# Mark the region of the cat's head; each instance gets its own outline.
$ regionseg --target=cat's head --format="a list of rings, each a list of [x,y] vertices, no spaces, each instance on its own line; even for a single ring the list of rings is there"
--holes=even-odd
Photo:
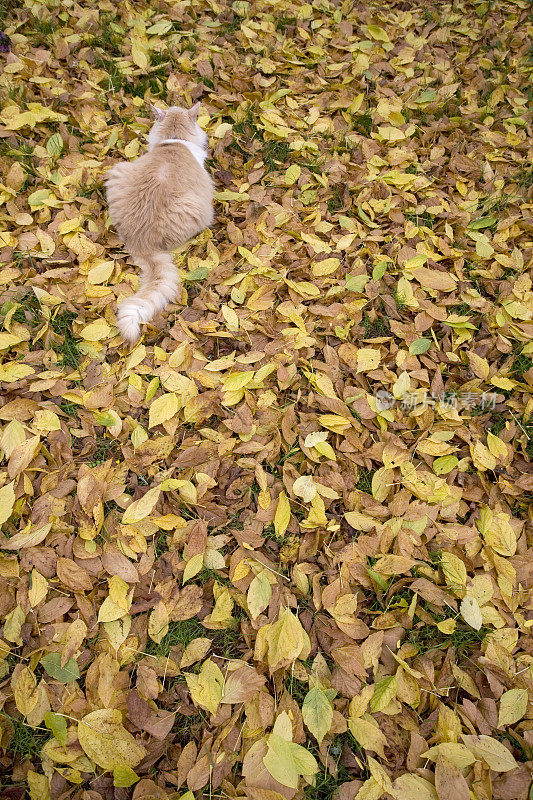
[[[151,107],[155,117],[155,121],[149,133],[148,142],[150,148],[167,139],[182,139],[196,144],[206,150],[208,143],[208,138],[197,122],[200,103],[196,102],[189,110],[174,105],[165,111],[152,106]]]

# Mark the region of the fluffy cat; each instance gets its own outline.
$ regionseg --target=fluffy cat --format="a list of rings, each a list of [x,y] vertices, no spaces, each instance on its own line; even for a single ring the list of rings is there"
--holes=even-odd
[[[119,163],[110,170],[106,182],[106,191],[111,219],[132,258],[142,271],[138,292],[118,305],[117,324],[124,339],[131,344],[140,337],[140,325],[151,320],[155,314],[178,296],[181,284],[170,252],[213,223],[213,184],[204,166],[208,143],[207,136],[197,123],[199,102],[190,109],[171,107],[166,112],[152,107],[156,120],[148,136],[148,152],[133,162]]]

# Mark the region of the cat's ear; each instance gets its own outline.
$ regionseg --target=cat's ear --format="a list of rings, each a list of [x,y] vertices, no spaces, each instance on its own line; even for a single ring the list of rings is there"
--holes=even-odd
[[[201,103],[198,101],[189,109],[188,114],[192,121],[196,122],[198,116]]]
[[[150,108],[156,120],[159,121],[163,120],[165,116],[165,112],[151,104],[150,103]]]

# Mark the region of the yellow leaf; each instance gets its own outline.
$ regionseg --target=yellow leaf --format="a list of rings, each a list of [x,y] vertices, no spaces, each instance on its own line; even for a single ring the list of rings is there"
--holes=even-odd
[[[385,30],[379,26],[372,24],[368,24],[370,25],[366,25],[366,29],[370,37],[378,41],[389,42],[390,40]]]
[[[327,252],[331,252],[331,247],[325,242],[318,237],[312,234],[306,233],[301,233],[301,240],[311,245],[316,253]]]
[[[126,158],[131,159],[136,157],[139,151],[140,147],[140,142],[138,139],[134,139],[127,144],[124,148],[124,154]]]
[[[339,268],[340,264],[340,259],[333,257],[321,261],[313,263],[312,268],[312,273],[315,277],[319,277],[328,275],[333,273]]]
[[[268,749],[266,754],[263,758],[263,763],[272,777],[282,785],[293,789],[297,789],[300,774],[311,778],[318,770],[318,765],[313,755],[303,747],[273,732],[268,739]]]
[[[87,277],[88,284],[95,285],[105,283],[112,275],[114,268],[114,261],[101,261],[89,270]]]
[[[387,792],[390,795],[394,794],[393,793],[392,783],[389,776],[382,766],[374,759],[370,756],[367,756],[367,761],[371,774],[375,781],[379,784],[383,791]]]
[[[169,615],[165,604],[161,601],[159,601],[151,612],[148,622],[148,634],[153,641],[159,644],[169,631]]]
[[[322,373],[316,373],[314,377],[314,384],[319,391],[327,397],[333,398],[337,397],[331,380],[328,376]]]
[[[4,550],[16,550],[27,547],[35,547],[43,542],[50,531],[51,527],[51,523],[48,524],[40,528],[32,528],[28,526],[23,530],[13,536],[4,544],[2,546]]]
[[[317,686],[309,691],[304,699],[302,706],[302,715],[304,723],[320,744],[330,729],[333,719],[333,706],[326,692]]]
[[[466,746],[478,759],[482,759],[491,769],[497,772],[506,772],[514,769],[519,766],[510,751],[506,748],[504,744],[487,735],[463,735],[463,740]]]
[[[122,766],[114,768],[113,772],[113,786],[119,788],[128,788],[134,785],[141,778],[128,766]]]
[[[376,752],[380,757],[385,758],[384,753],[384,747],[387,742],[386,736],[382,733],[377,724],[369,714],[362,718],[348,718],[348,726],[352,734],[360,746],[364,748]]]
[[[239,319],[237,314],[235,310],[226,305],[222,305],[221,310],[223,316],[226,322],[229,331],[237,331],[239,328]]]
[[[362,784],[354,798],[354,800],[379,800],[383,795],[384,790],[380,783],[372,776]]]
[[[321,425],[335,433],[342,434],[347,430],[353,426],[350,420],[339,415],[331,414],[319,415],[318,420]]]
[[[87,341],[92,342],[102,340],[109,336],[111,328],[107,322],[103,319],[99,319],[86,325],[80,332],[81,337]]]
[[[16,678],[11,680],[11,686],[17,710],[26,717],[34,710],[38,702],[38,697],[36,692],[37,686],[37,681],[34,674],[29,668],[24,666],[18,674]]]
[[[514,724],[520,720],[526,714],[528,703],[528,694],[527,689],[517,688],[505,692],[500,699],[500,705],[498,715],[498,727],[503,727]]]
[[[319,455],[323,456],[329,460],[335,461],[337,460],[335,452],[329,443],[324,441],[320,441],[315,445],[314,449]]]
[[[416,562],[411,557],[389,554],[379,558],[373,567],[374,572],[387,576],[406,574],[414,567]]]
[[[124,766],[134,767],[146,756],[146,751],[122,725],[122,713],[116,709],[100,709],[91,712],[85,716],[78,722],[77,731],[79,743],[89,759],[105,770],[112,770]]]
[[[292,489],[295,495],[302,498],[304,502],[311,502],[315,497],[317,493],[317,487],[311,475],[304,475],[306,476],[301,476],[295,480]]]
[[[443,552],[441,558],[441,566],[448,586],[453,590],[455,594],[461,593],[466,587],[467,572],[465,564],[460,558],[449,552]]]
[[[26,775],[26,780],[29,788],[30,800],[50,800],[51,795],[49,779],[43,774],[37,773],[30,769]]]
[[[396,695],[397,689],[397,680],[395,675],[381,679],[375,686],[373,695],[370,704],[370,708],[372,712],[379,712],[386,708]]]
[[[382,504],[389,494],[391,489],[391,485],[394,481],[394,475],[393,470],[386,468],[381,468],[376,471],[372,477],[372,497]]]
[[[199,674],[197,675],[186,673],[185,676],[193,702],[198,706],[207,710],[214,715],[219,707],[223,692],[224,684],[224,678],[222,673],[217,665],[212,660],[208,659],[203,664]]]
[[[132,48],[131,57],[134,64],[142,70],[146,70],[149,65],[149,61],[145,43],[136,37],[132,39]]]
[[[153,511],[161,493],[161,487],[155,487],[150,489],[138,500],[131,503],[124,512],[122,520],[122,524],[134,524],[139,522],[144,519]]]
[[[252,581],[248,590],[247,597],[247,603],[252,619],[255,619],[269,604],[272,594],[272,587],[267,577],[266,570],[262,570]]]
[[[26,615],[21,607],[18,605],[7,614],[4,621],[3,636],[7,641],[15,643],[18,646],[22,645],[21,630],[23,624],[24,624]]]
[[[443,475],[447,474],[458,465],[459,461],[457,457],[452,455],[447,455],[434,459],[432,467],[436,475]]]
[[[8,364],[0,365],[0,380],[6,383],[11,383],[25,378],[35,373],[35,369],[27,365],[20,364],[15,362],[12,362]]]
[[[212,612],[208,620],[210,624],[214,624],[218,627],[228,627],[233,621],[232,614],[233,604],[233,600],[229,591],[228,588],[224,587],[217,598]]]
[[[222,123],[217,126],[212,135],[216,138],[222,139],[228,132],[232,130],[233,126],[229,123]]]
[[[285,183],[289,186],[294,184],[299,179],[301,172],[301,167],[296,164],[291,164],[286,171],[285,176]]]
[[[31,586],[28,592],[28,597],[30,604],[33,608],[39,604],[46,596],[49,584],[45,577],[34,568],[31,573]]]
[[[456,622],[452,617],[437,623],[437,627],[440,631],[446,635],[451,635],[454,631],[456,627]]]
[[[486,530],[482,531],[485,540],[488,545],[499,554],[503,556],[514,556],[517,546],[517,542],[516,535],[510,523],[510,519],[509,515],[502,512],[495,514],[490,513],[491,517],[491,523]]]
[[[365,685],[359,694],[354,696],[350,702],[348,710],[348,716],[351,718],[360,718],[366,713],[368,706],[374,692],[374,686]]]
[[[393,169],[379,175],[381,179],[387,184],[401,188],[406,187],[412,184],[416,181],[420,181],[420,176],[403,172],[397,169]]]
[[[309,580],[304,570],[300,564],[295,564],[292,571],[292,579],[295,586],[299,589],[301,593],[305,595],[309,593]]]
[[[376,369],[379,365],[381,360],[381,355],[379,350],[371,348],[362,348],[357,350],[357,368],[356,373],[360,373]]]
[[[461,614],[466,623],[476,630],[480,630],[483,622],[480,608],[476,598],[467,596],[462,600],[460,608]]]
[[[290,503],[284,491],[282,491],[279,496],[274,519],[274,527],[276,536],[283,536],[285,533],[289,524],[291,515]]]
[[[7,521],[12,514],[16,498],[14,490],[14,481],[0,488],[0,525]]]
[[[200,553],[193,556],[187,563],[183,574],[182,583],[184,584],[193,577],[200,572],[203,566],[204,560],[204,553]]]
[[[484,259],[488,259],[492,257],[495,251],[494,250],[487,235],[477,231],[469,231],[468,235],[476,242],[475,246],[476,254]]]
[[[201,637],[193,640],[186,647],[183,653],[180,663],[180,668],[183,669],[191,665],[204,658],[207,654],[212,644],[210,639]]]
[[[36,411],[34,422],[34,426],[40,431],[45,432],[49,432],[61,429],[59,417],[53,412],[45,409]]]
[[[62,236],[68,233],[71,233],[78,230],[81,230],[81,217],[78,216],[73,218],[68,219],[61,223],[58,228],[58,233]]]
[[[113,576],[108,580],[109,588],[109,596],[113,602],[125,611],[128,612],[130,607],[130,603],[128,599],[129,585],[118,576]]]
[[[475,762],[475,758],[465,745],[453,742],[442,742],[422,754],[421,758],[428,758],[434,761],[441,755],[445,757],[461,770],[466,768]]]
[[[98,623],[106,623],[118,620],[125,616],[128,613],[122,607],[118,605],[108,596],[104,600],[99,610],[98,617]]]
[[[424,778],[415,774],[405,773],[396,778],[393,785],[393,795],[396,800],[439,800],[436,790],[433,784]]]
[[[187,481],[183,480],[178,488],[178,492],[181,497],[188,503],[193,505],[197,503],[198,496],[197,495],[197,489],[191,481]]]
[[[470,452],[474,466],[479,470],[483,472],[487,470],[494,470],[497,463],[495,458],[486,446],[481,441],[477,441],[470,445]]]
[[[316,447],[317,444],[321,442],[325,442],[329,435],[325,432],[318,431],[307,435],[304,441],[304,446],[308,448]]]
[[[491,379],[491,384],[506,391],[512,391],[516,386],[516,382],[504,377],[496,376]]]
[[[151,403],[149,411],[149,420],[148,429],[152,428],[172,418],[178,411],[180,407],[180,401],[175,393],[165,393],[157,398]]]
[[[136,450],[149,438],[147,433],[141,425],[137,425],[132,432],[130,438],[135,450]]]
[[[508,454],[507,447],[505,443],[497,436],[488,431],[487,436],[487,444],[490,451],[498,460],[506,459]]]
[[[233,574],[232,582],[236,583],[247,577],[251,569],[245,559],[239,561],[235,567]]]
[[[420,254],[408,260],[403,264],[403,270],[408,272],[412,271],[421,267],[427,262],[428,258],[428,254]]]
[[[367,531],[379,526],[378,522],[369,516],[357,511],[345,512],[344,517],[349,525],[356,529]]]
[[[356,238],[356,234],[350,233],[352,234],[346,234],[340,237],[336,243],[336,249],[341,251],[349,248]]]
[[[39,436],[33,436],[22,443],[15,448],[11,455],[8,466],[8,473],[11,478],[16,477],[22,473],[33,460],[39,450],[41,445]]]
[[[125,641],[130,631],[132,621],[130,616],[127,615],[119,619],[104,623],[103,626],[109,641],[116,654],[117,654],[119,649]]]
[[[348,112],[354,114],[359,110],[365,98],[365,93],[359,93],[354,99],[348,107]]]
[[[258,505],[263,509],[267,509],[270,505],[272,499],[270,492],[268,488],[267,488],[260,491],[257,498]]]
[[[244,371],[233,373],[226,378],[222,386],[223,392],[234,392],[244,388],[254,379],[254,371]]]
[[[386,141],[395,142],[400,141],[406,138],[406,133],[399,129],[392,126],[384,125],[378,126],[378,133],[382,140]]]
[[[490,367],[487,359],[483,358],[473,351],[468,351],[468,357],[471,368],[475,375],[485,381],[489,376],[490,371]]]
[[[204,564],[206,568],[211,569],[224,569],[226,565],[224,556],[219,551],[209,547],[207,547],[204,556]]]
[[[266,639],[268,649],[267,658],[271,673],[283,666],[291,664],[299,657],[305,659],[310,651],[310,640],[300,621],[287,607],[281,610],[277,623],[267,626]]]
[[[35,233],[39,241],[41,249],[41,253],[45,256],[49,257],[54,253],[56,246],[55,242],[51,236],[45,232],[39,229],[36,229]]]
[[[20,343],[24,339],[21,337],[13,334],[2,332],[0,335],[0,350],[8,349],[16,344]]]

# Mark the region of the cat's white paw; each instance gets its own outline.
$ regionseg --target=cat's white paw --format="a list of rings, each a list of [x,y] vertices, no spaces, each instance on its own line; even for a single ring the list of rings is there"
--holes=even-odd
[[[137,341],[140,337],[140,325],[143,321],[143,310],[139,306],[138,301],[131,299],[123,302],[119,307],[117,311],[117,325],[122,336],[127,343],[131,344]]]

